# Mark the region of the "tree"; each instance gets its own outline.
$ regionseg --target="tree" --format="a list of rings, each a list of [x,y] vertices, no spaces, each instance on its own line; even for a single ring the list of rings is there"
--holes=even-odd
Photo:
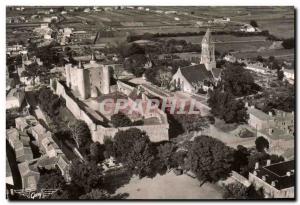
[[[224,91],[229,92],[233,95],[239,97],[247,95],[252,94],[258,91],[261,88],[256,84],[254,83],[254,79],[250,73],[245,69],[241,66],[236,64],[227,64],[225,69],[223,70],[222,75],[221,85],[224,89]]]
[[[72,137],[76,143],[78,148],[84,147],[85,145],[91,141],[91,134],[89,128],[85,122],[81,120],[76,120],[75,122],[69,125],[70,131],[71,129]]]
[[[206,117],[201,117],[201,115],[199,114],[174,114],[173,116],[174,118],[180,125],[184,130],[186,132],[196,131],[200,131],[204,129],[209,127],[209,124],[212,124],[212,122],[210,118]]]
[[[90,144],[90,153],[92,160],[95,160],[93,161],[98,162],[104,160],[104,156],[102,146],[99,142],[94,142]]]
[[[61,105],[61,100],[58,95],[56,95],[48,88],[44,87],[40,89],[39,92],[38,98],[39,104],[42,110],[47,113],[50,117],[54,117],[58,115],[59,113],[59,108]]]
[[[231,183],[226,186],[225,187],[223,197],[226,199],[247,199],[248,197],[248,192],[247,187],[240,183]]]
[[[257,26],[258,28],[258,25],[256,21],[255,20],[251,20],[250,23],[250,25],[256,28]]]
[[[167,169],[169,169],[171,165],[172,156],[176,150],[176,146],[171,142],[167,142],[163,144],[162,144],[157,147],[157,151],[158,151],[157,155],[159,159],[163,166],[167,167]]]
[[[199,180],[215,182],[228,176],[228,175],[231,170],[231,164],[233,161],[233,149],[227,146],[221,141],[211,137],[202,135],[195,138],[191,147],[188,151],[187,163],[191,171],[195,173]]]
[[[245,147],[241,145],[238,145],[236,150],[234,151],[233,156],[232,170],[233,170],[243,175],[247,175],[248,173],[248,158],[250,155],[250,154],[249,150]]]
[[[115,154],[114,144],[111,138],[107,137],[104,137],[104,147],[105,151],[104,152],[104,156],[106,159],[112,157],[110,156],[115,157],[116,153]]]
[[[64,187],[65,185],[65,180],[60,171],[61,170],[56,170],[48,172],[41,174],[37,185],[37,189],[40,191],[42,189],[60,189]]]
[[[235,100],[231,93],[227,92],[224,92],[219,89],[214,89],[213,91],[209,91],[209,98],[207,102],[211,108],[211,112],[213,115],[222,119],[227,123],[232,123],[236,122],[237,123],[246,122],[249,117],[247,113],[247,109],[244,104],[242,100]]]
[[[86,194],[80,196],[79,199],[86,200],[97,200],[101,199],[104,200],[111,199],[111,198],[110,194],[106,191],[102,189],[93,189],[93,190]]]
[[[148,173],[151,167],[151,164],[154,158],[153,150],[148,136],[140,130],[136,128],[131,128],[127,130],[117,132],[114,138],[114,148],[116,159],[124,164],[134,171],[136,171],[140,176]]]
[[[21,74],[22,77],[29,77],[27,78],[32,79],[33,85],[35,85],[35,81],[37,77],[41,76],[45,76],[47,72],[47,70],[44,66],[40,66],[36,63],[33,63],[25,67],[25,69]]]
[[[71,179],[71,183],[74,185],[79,187],[84,193],[88,193],[89,192],[93,189],[99,187],[102,183],[103,179],[102,174],[102,168],[98,167],[96,163],[92,162],[81,162],[81,161],[77,159],[72,161],[70,172]]]
[[[272,165],[274,163],[278,163],[284,161],[285,161],[283,157],[278,155],[273,154],[269,156],[271,157],[270,158]]]
[[[172,78],[173,75],[172,75],[171,71],[169,71],[165,69],[164,70],[160,69],[159,69],[156,77],[157,81],[158,82],[160,87],[168,87]]]
[[[295,42],[294,38],[291,38],[283,40],[282,45],[285,49],[290,49],[295,48]]]
[[[255,140],[255,142],[256,148],[258,152],[263,152],[266,150],[264,149],[269,149],[269,141],[263,137],[261,136],[259,137]]]
[[[277,76],[278,80],[282,81],[284,77],[284,72],[283,71],[278,69],[277,72]]]
[[[130,119],[124,114],[120,112],[111,116],[111,123],[112,123],[114,127],[127,127],[132,125],[132,123]]]
[[[150,142],[147,138],[140,138],[139,140],[135,141],[133,145],[132,150],[129,154],[128,157],[126,164],[130,168],[141,177],[151,174],[152,168],[152,164],[154,160],[154,155],[151,143]]]

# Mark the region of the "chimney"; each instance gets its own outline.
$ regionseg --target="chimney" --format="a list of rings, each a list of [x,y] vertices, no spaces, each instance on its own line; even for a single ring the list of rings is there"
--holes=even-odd
[[[259,162],[256,162],[255,165],[255,169],[259,169]]]
[[[287,177],[288,176],[291,176],[291,172],[287,171],[289,172],[286,172]]]
[[[271,186],[275,187],[276,183],[276,181],[272,181],[271,184]]]
[[[266,180],[267,175],[263,175],[262,178],[263,181],[267,181]]]
[[[269,158],[267,161],[266,167],[267,166],[271,165],[271,160]]]
[[[272,118],[273,114],[271,111],[270,111],[268,112],[269,116],[271,116]]]

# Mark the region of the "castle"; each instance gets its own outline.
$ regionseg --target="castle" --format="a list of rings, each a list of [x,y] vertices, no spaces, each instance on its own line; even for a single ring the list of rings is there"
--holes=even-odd
[[[71,64],[66,64],[65,66],[66,80],[67,86],[77,94],[82,99],[92,98],[97,97],[102,94],[106,94],[110,93],[110,78],[112,70],[115,65],[111,64],[109,65],[97,63],[93,54],[92,55],[90,62],[87,64],[82,65],[80,61],[78,65],[74,66]]]
[[[202,40],[202,46],[201,59],[199,64],[189,66],[180,68],[178,68],[177,72],[173,76],[171,82],[177,90],[181,90],[185,92],[192,93],[196,93],[200,90],[205,91],[212,88],[212,86],[216,84],[220,79],[221,73],[220,69],[216,68],[215,53],[215,47],[212,38],[210,29],[208,29],[205,35]]]

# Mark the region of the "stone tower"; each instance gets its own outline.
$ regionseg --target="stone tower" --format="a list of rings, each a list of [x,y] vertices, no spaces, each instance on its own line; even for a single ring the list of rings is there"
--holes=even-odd
[[[109,94],[110,92],[110,67],[108,65],[104,65],[102,68],[102,74],[101,78],[102,76],[101,82],[102,80],[101,85],[102,83],[101,88],[102,88],[101,91],[103,94]]]
[[[77,73],[77,88],[80,95],[82,99],[87,99],[89,96],[89,88],[88,77],[89,75],[88,70],[84,69],[81,65],[81,63],[80,61],[79,67],[76,69]]]
[[[200,64],[205,64],[207,70],[211,70],[212,68],[216,68],[215,53],[215,46],[212,40],[212,38],[211,33],[209,28],[208,28],[206,33],[202,40],[202,45],[201,60]]]

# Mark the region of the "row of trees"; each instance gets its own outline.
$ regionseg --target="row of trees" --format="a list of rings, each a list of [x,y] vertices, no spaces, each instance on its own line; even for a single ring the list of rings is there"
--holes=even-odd
[[[127,37],[127,42],[132,42],[138,40],[154,40],[155,38],[168,37],[175,37],[194,36],[201,36],[205,35],[206,31],[202,31],[198,32],[194,32],[174,33],[156,33],[154,34],[146,33],[142,35],[131,35]],[[268,30],[262,30],[264,31],[250,33],[238,31],[214,31],[213,30],[212,35],[224,35],[243,36],[264,36],[269,37],[270,35],[273,39],[274,36],[271,35]],[[252,21],[254,22],[250,22],[254,27],[258,27],[258,25],[256,21]]]

